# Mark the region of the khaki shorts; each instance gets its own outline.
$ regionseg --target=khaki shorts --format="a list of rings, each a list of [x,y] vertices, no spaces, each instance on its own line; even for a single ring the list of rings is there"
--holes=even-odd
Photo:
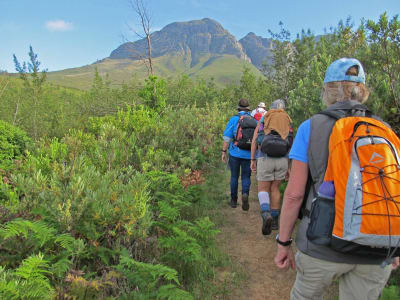
[[[257,161],[257,181],[273,181],[286,179],[285,178],[288,168],[288,157],[281,157],[277,158],[271,157],[260,157]]]

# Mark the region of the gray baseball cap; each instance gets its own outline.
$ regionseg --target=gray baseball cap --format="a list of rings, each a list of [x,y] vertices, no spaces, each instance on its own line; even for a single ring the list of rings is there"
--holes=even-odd
[[[365,74],[363,68],[361,64],[357,59],[353,58],[341,58],[331,63],[326,72],[325,76],[324,83],[340,81],[346,81],[359,82],[365,84]],[[357,67],[358,71],[358,76],[346,75],[346,72],[352,67]]]

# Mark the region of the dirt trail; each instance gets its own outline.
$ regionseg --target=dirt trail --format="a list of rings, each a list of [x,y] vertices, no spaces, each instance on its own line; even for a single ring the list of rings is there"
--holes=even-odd
[[[247,275],[248,279],[241,288],[234,289],[227,299],[265,300],[263,299],[274,300],[289,299],[291,288],[295,279],[295,272],[291,270],[289,271],[282,271],[277,269],[273,261],[276,251],[276,247],[275,236],[277,232],[273,231],[271,235],[267,236],[262,235],[261,230],[262,220],[260,214],[260,209],[257,196],[257,190],[256,181],[253,174],[250,196],[250,208],[247,212],[242,210],[241,205],[241,199],[238,200],[238,207],[234,209],[227,205],[223,207],[224,225],[220,228],[221,232],[220,236],[221,246],[230,256],[232,260],[240,264]]]

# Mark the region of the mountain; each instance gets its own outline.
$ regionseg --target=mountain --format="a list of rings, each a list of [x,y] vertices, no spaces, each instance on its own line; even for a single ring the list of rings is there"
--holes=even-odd
[[[269,61],[271,55],[271,51],[273,46],[272,39],[265,38],[255,35],[252,31],[243,38],[239,40],[239,41],[243,48],[246,54],[250,59],[252,64],[261,69],[263,62]]]
[[[223,85],[240,80],[244,66],[248,68],[257,75],[262,75],[258,69],[269,50],[267,40],[250,33],[239,41],[216,21],[208,18],[184,22],[174,22],[151,34],[151,42],[154,74],[165,77],[174,77],[185,74],[195,78],[214,79],[218,84]],[[143,57],[147,57],[147,42],[145,38],[137,41],[125,43],[111,52],[110,56],[91,65],[54,72],[50,72],[48,77],[50,81],[69,86],[80,88],[89,88],[96,68],[101,76],[107,74],[114,85],[129,81],[133,74],[138,79],[144,78],[148,75],[146,67],[143,62]]]
[[[155,32],[151,35],[152,57],[156,58],[167,54],[176,53],[183,55],[187,55],[191,57],[191,67],[198,63],[201,56],[208,53],[221,55],[226,54],[235,56],[240,59],[251,62],[244,52],[240,43],[226,30],[217,22],[208,18],[203,18],[205,19],[186,22],[178,22],[172,23],[166,26],[160,31]],[[120,59],[129,58],[134,60],[141,59],[142,56],[147,54],[147,42],[145,38],[136,42],[129,42],[122,45],[113,51],[109,58],[112,59]]]

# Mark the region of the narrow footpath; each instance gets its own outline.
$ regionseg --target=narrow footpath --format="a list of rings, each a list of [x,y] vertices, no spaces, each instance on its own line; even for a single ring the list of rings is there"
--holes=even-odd
[[[226,205],[223,206],[222,211],[224,223],[220,226],[219,243],[222,250],[229,255],[232,261],[244,275],[239,281],[236,286],[232,287],[227,296],[221,299],[238,300],[290,300],[290,292],[296,277],[295,271],[291,270],[282,271],[277,268],[274,263],[274,259],[276,252],[276,247],[275,237],[278,231],[273,231],[271,235],[267,236],[262,235],[261,230],[262,220],[260,214],[260,210],[257,193],[257,183],[254,173],[252,176],[252,183],[249,200],[250,207],[249,211],[243,211],[241,207],[241,202],[239,198],[238,203],[238,207],[234,209],[228,205],[229,191],[226,192]],[[329,300],[338,299],[338,286],[337,282],[333,282],[324,295],[324,299]],[[233,270],[221,270],[220,277],[224,277]],[[227,185],[229,190],[229,181]],[[295,243],[293,246],[295,252]]]
[[[257,188],[255,176],[252,174],[252,185],[249,199],[250,205],[249,211],[243,211],[241,207],[241,202],[239,198],[238,203],[238,207],[234,209],[228,206],[228,202],[223,208],[224,224],[221,228],[220,240],[222,249],[229,255],[234,263],[238,263],[246,275],[247,278],[241,288],[234,289],[226,299],[238,300],[242,299],[251,300],[281,300],[290,298],[290,291],[295,279],[295,272],[292,270],[284,271],[278,270],[273,261],[276,251],[276,247],[275,236],[277,232],[273,231],[271,235],[267,236],[262,235],[261,230],[262,220],[260,214],[260,210],[257,195]],[[229,199],[229,192],[226,198]]]

